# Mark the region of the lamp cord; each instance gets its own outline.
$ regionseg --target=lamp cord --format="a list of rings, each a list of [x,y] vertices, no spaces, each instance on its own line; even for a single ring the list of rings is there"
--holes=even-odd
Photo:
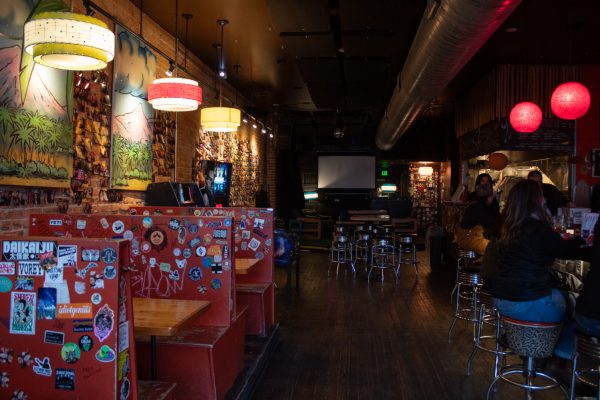
[[[176,38],[175,42],[176,46],[175,51],[175,77],[178,77],[178,49],[179,45],[178,32],[178,6],[179,0],[176,0],[175,5],[175,13],[176,17],[175,26],[175,38]]]

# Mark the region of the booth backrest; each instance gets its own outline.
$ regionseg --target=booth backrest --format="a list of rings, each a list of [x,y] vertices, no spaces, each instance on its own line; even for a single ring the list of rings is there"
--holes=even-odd
[[[235,223],[234,235],[235,251],[235,258],[255,258],[259,260],[250,273],[246,275],[237,276],[237,283],[268,283],[273,282],[274,248],[274,209],[266,208],[226,207],[220,208],[202,207],[198,208],[190,207],[173,207],[139,206],[129,208],[130,214],[150,216],[151,215],[170,215],[217,216],[233,218]]]
[[[127,241],[37,237],[1,237],[2,257],[0,264],[0,344],[0,399],[84,399],[96,400],[137,398],[137,380],[129,273],[124,269],[129,245]]]
[[[30,232],[37,235],[52,236],[81,236],[98,238],[113,237],[122,237],[131,241],[131,263],[135,269],[132,272],[132,285],[133,295],[139,297],[167,298],[210,301],[210,308],[192,324],[204,326],[229,326],[236,315],[232,229],[233,221],[231,217],[201,217],[177,215],[97,215],[31,214],[30,219]]]

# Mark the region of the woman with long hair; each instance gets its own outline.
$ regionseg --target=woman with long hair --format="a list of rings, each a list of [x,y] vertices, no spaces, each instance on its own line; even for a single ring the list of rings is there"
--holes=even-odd
[[[494,298],[494,304],[502,315],[531,322],[556,322],[563,321],[566,313],[566,299],[558,288],[560,284],[551,271],[555,258],[566,259],[576,258],[579,254],[578,247],[582,240],[564,240],[553,230],[550,218],[544,207],[544,199],[540,185],[536,182],[524,179],[516,184],[509,194],[507,204],[501,218],[501,222],[496,240],[491,241],[485,253],[482,272],[487,289],[491,291]]]

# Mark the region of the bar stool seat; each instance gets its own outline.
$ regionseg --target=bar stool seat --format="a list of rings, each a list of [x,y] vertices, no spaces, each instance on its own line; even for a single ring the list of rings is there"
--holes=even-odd
[[[353,275],[356,272],[353,261],[352,257],[352,244],[348,238],[345,234],[341,234],[334,237],[331,245],[330,258],[330,263],[328,271],[328,276],[332,264],[337,264],[336,269],[336,278],[339,273],[340,265],[350,265]]]
[[[395,260],[395,249],[390,238],[378,238],[372,240],[371,255],[371,260],[367,278],[370,283],[371,275],[376,268],[381,272],[381,282],[384,283],[384,274],[386,269],[390,269],[394,272]],[[394,273],[395,278],[397,283],[397,275]]]
[[[473,323],[473,341],[476,341],[476,331],[478,319],[478,292],[483,284],[483,279],[481,278],[480,269],[476,262],[477,255],[474,251],[463,249],[459,249],[458,254],[455,284],[451,294],[451,304],[455,302],[454,317],[448,332],[448,343],[452,343],[452,332],[456,322],[459,319]]]
[[[367,231],[363,231],[361,232],[355,233],[355,235],[353,259],[355,266],[359,261],[363,261],[365,265],[365,271],[367,271],[369,263],[370,255],[370,233]]]
[[[506,331],[508,345],[515,354],[526,359],[525,365],[509,365],[502,368],[488,387],[486,399],[489,399],[498,381],[502,380],[508,383],[525,389],[528,400],[533,391],[546,390],[559,388],[566,399],[568,394],[558,380],[546,371],[535,367],[535,358],[544,358],[552,356],[554,348],[561,330],[561,322],[550,322],[552,323],[523,321],[503,316],[502,320]],[[521,376],[525,378],[519,380]]]
[[[417,280],[419,276],[418,266],[418,262],[419,263],[416,251],[416,244],[414,243],[414,239],[415,235],[406,234],[396,235],[396,239],[398,254],[398,263],[396,267],[396,274],[399,278],[400,274],[402,265],[412,265],[415,270]]]
[[[577,383],[583,383],[584,385],[596,388],[596,398],[600,398],[600,338],[589,336],[577,330],[576,335],[576,350],[574,358],[571,379],[571,385],[570,400],[575,399],[575,389]]]

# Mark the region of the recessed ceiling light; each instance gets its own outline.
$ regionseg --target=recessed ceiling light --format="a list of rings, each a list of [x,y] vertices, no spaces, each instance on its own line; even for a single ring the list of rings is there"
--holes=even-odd
[[[509,33],[513,33],[518,31],[518,29],[519,28],[512,26],[507,28],[506,27],[505,32]]]

